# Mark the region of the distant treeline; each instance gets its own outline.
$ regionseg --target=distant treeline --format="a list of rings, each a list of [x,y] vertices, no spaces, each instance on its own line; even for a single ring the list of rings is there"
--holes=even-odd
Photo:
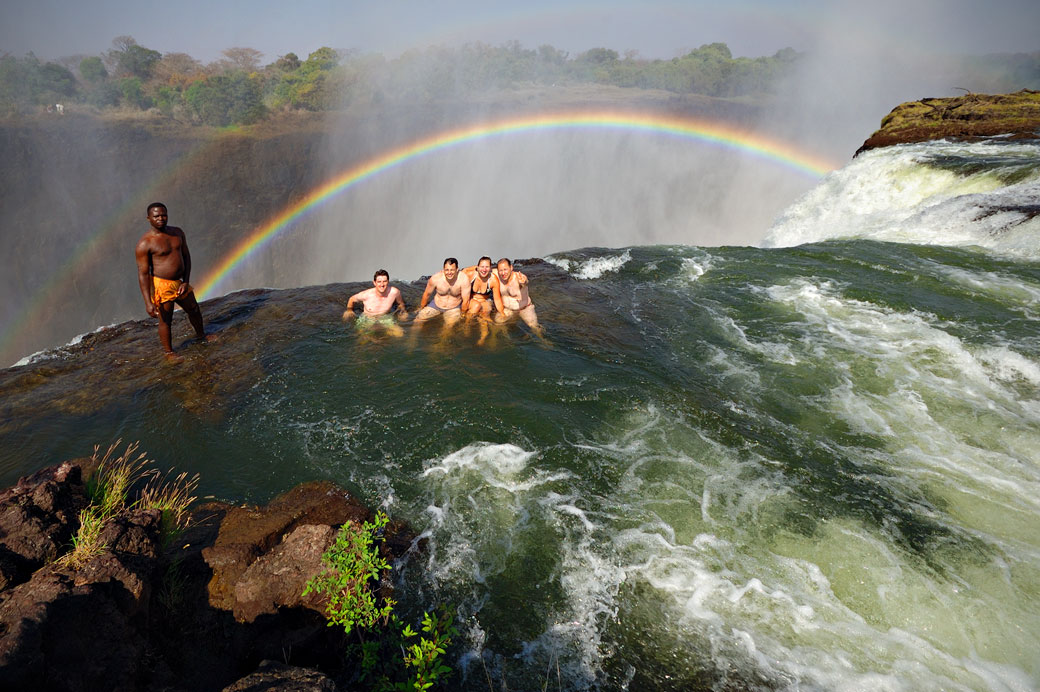
[[[88,104],[99,109],[156,109],[169,116],[196,123],[213,125],[248,124],[262,120],[273,111],[298,109],[316,111],[342,108],[354,103],[409,102],[466,97],[493,90],[538,85],[598,84],[724,97],[770,95],[805,55],[787,47],[770,57],[734,58],[725,43],[708,44],[672,60],[644,60],[633,52],[623,55],[611,49],[595,48],[574,56],[548,45],[528,50],[516,41],[497,46],[479,43],[410,51],[394,59],[321,47],[303,60],[291,52],[262,67],[262,52],[249,48],[227,48],[221,60],[205,65],[185,53],[163,53],[141,46],[130,36],[115,38],[112,49],[99,56],[77,56],[44,63],[31,54],[22,58],[0,56],[0,114],[28,113],[71,103]],[[1040,87],[1040,53],[966,58],[958,71],[979,89],[998,91]]]

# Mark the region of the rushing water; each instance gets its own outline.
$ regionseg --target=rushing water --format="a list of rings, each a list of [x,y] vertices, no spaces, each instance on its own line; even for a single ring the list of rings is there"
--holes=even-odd
[[[300,481],[328,477],[413,524],[429,541],[399,568],[404,605],[414,611],[440,601],[455,605],[462,628],[455,683],[468,689],[1035,690],[1040,684],[1040,232],[1040,149],[1034,144],[997,143],[898,147],[864,154],[792,206],[769,233],[766,248],[642,247],[576,250],[525,264],[548,343],[518,325],[494,330],[485,346],[476,346],[477,328],[444,334],[436,323],[398,337],[367,334],[338,321],[346,296],[362,285],[245,291],[207,302],[202,306],[219,342],[194,346],[178,312],[184,364],[161,364],[152,321],[110,327],[0,374],[0,480],[6,483],[35,468],[90,452],[94,444],[136,440],[159,464],[201,474],[205,494],[259,503]],[[411,307],[422,291],[418,283],[400,284]]]

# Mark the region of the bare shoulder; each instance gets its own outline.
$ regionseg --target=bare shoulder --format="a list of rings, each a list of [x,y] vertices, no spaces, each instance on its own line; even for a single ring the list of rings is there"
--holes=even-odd
[[[136,246],[138,252],[146,251],[150,249],[154,246],[157,239],[154,231],[150,230],[142,235]]]
[[[166,229],[169,233],[183,239],[185,238],[185,233],[181,228],[173,226],[167,226]]]
[[[391,286],[388,294],[390,298],[391,297],[395,297],[399,295],[400,295],[400,291],[397,287]]]

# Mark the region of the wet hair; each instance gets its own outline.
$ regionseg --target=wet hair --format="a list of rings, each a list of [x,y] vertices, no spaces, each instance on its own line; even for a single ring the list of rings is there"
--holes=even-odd
[[[492,262],[491,258],[487,256],[482,256],[478,261],[478,265],[485,260],[486,260],[490,263]]]
[[[146,215],[150,215],[151,209],[158,207],[163,209],[163,210],[169,212],[165,204],[160,202],[151,202],[147,208]]]
[[[373,278],[374,282],[379,276],[385,276],[389,282],[389,275],[386,269],[379,269],[374,273]]]
[[[502,258],[496,263],[496,267],[497,266],[504,262],[509,266],[512,267],[512,263],[510,259],[506,258]]]
[[[442,267],[443,266],[445,266],[449,264],[456,265],[454,266],[458,267],[458,260],[453,257],[449,257],[444,260]]]

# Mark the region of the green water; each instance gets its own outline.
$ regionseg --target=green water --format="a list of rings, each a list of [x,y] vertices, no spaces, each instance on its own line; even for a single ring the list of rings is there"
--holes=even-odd
[[[399,567],[404,606],[414,611],[443,600],[455,606],[462,626],[461,646],[452,654],[464,688],[553,689],[754,689],[1029,690],[1040,682],[1040,330],[1040,264],[968,250],[847,240],[785,249],[660,247],[573,251],[525,266],[547,343],[517,324],[493,331],[486,346],[476,346],[477,328],[446,333],[435,322],[398,337],[365,334],[338,320],[345,299],[360,284],[237,293],[203,304],[219,342],[180,346],[188,359],[176,367],[159,362],[152,324],[144,321],[107,329],[30,365],[1,372],[0,472],[6,484],[34,468],[90,453],[94,444],[136,440],[161,465],[201,474],[203,494],[260,503],[300,481],[330,478],[423,531],[428,547]],[[411,307],[422,290],[417,283],[400,287]]]

